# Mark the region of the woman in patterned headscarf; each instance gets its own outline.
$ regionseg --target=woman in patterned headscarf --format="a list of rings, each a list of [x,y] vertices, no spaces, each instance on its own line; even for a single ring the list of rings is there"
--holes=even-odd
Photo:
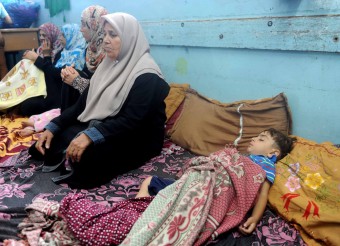
[[[43,50],[43,46],[45,41],[47,40],[50,42],[51,46],[51,54],[52,63],[58,60],[60,56],[60,54],[59,54],[63,48],[63,47],[59,39],[61,33],[60,30],[55,24],[51,23],[44,23],[46,24],[42,24],[39,28],[39,37],[40,45],[37,50],[37,54],[41,57],[44,57]]]
[[[64,66],[69,65],[74,65],[80,68],[84,67],[85,59],[85,47],[86,43],[80,32],[79,24],[67,24],[62,27],[62,31],[57,32],[54,25],[45,24],[40,27],[40,39],[43,44],[37,53],[30,51],[26,51],[22,57],[33,61],[35,66],[44,72],[46,86],[47,96],[37,96],[29,98],[22,102],[19,107],[19,113],[22,115],[29,116],[39,114],[49,110],[61,107],[61,91],[62,87],[61,76],[61,71]],[[57,33],[58,35],[58,42],[54,40]],[[59,47],[65,47],[59,51]]]
[[[81,17],[81,31],[84,37],[88,44],[86,50],[86,64],[82,71],[76,69],[72,66],[68,66],[62,70],[61,76],[64,83],[62,90],[62,102],[61,111],[74,104],[79,97],[85,89],[89,84],[91,78],[96,69],[103,59],[105,54],[102,48],[103,38],[103,33],[101,19],[102,16],[108,14],[108,12],[104,7],[97,5],[92,5],[83,10]]]
[[[54,65],[59,58],[63,47],[59,39],[61,33],[58,27],[52,23],[45,23],[39,27],[39,37],[40,45],[36,51],[27,50],[23,55],[23,59],[16,64],[7,74],[0,83],[0,97],[6,100],[1,100],[0,105],[0,110],[5,110],[10,111],[14,109],[20,114],[29,116],[33,114],[41,113],[49,109],[60,106],[60,99],[57,94],[53,96],[53,93],[61,93],[61,84],[58,86],[53,84],[45,83],[46,77],[42,71],[41,67],[38,66],[38,62],[43,63],[47,62]],[[30,102],[38,100],[37,103],[31,104]],[[19,107],[13,107],[19,105]],[[47,48],[47,43],[49,47]],[[22,104],[23,106],[21,111]]]
[[[65,24],[61,29],[61,36],[58,38],[64,48],[61,52],[61,55],[54,67],[52,63],[45,64],[41,68],[45,73],[45,79],[49,79],[45,84],[54,83],[60,83],[60,77],[61,69],[66,65],[74,65],[78,69],[83,69],[85,62],[85,48],[86,42],[80,30],[79,24]],[[45,125],[54,117],[60,114],[60,108],[55,108],[44,112],[40,114],[31,115],[28,121],[24,121],[22,124],[23,129],[17,131],[18,137],[25,137],[30,135],[36,132],[42,131]],[[36,65],[40,67],[39,64],[43,64],[38,61]],[[55,81],[54,78],[59,78],[59,80]],[[59,95],[53,94],[54,98]]]

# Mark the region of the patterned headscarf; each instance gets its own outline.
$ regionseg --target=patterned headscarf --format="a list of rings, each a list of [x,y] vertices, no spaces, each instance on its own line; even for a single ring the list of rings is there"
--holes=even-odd
[[[118,60],[115,61],[106,56],[101,63],[92,77],[90,82],[89,89],[86,101],[86,106],[83,112],[77,118],[82,122],[87,122],[94,119],[101,120],[109,116],[114,116],[119,112],[129,93],[137,77],[142,74],[149,73],[153,73],[163,78],[162,72],[154,60],[150,53],[150,47],[142,28],[136,18],[126,13],[113,13],[102,17],[112,26],[119,36],[121,41],[121,48],[119,53]]]
[[[90,33],[91,40],[88,45],[86,53],[86,64],[89,71],[94,72],[98,66],[101,62],[105,55],[105,54],[102,48],[103,38],[103,29],[102,25],[101,16],[108,14],[108,11],[104,7],[97,5],[92,5],[83,10],[81,17],[82,23],[86,24],[86,27]]]
[[[55,66],[58,67],[62,67],[65,65],[70,66],[74,64],[76,69],[81,70],[82,70],[85,62],[85,52],[86,42],[81,32],[80,33],[80,28],[78,24],[65,24],[61,29],[66,41],[66,45],[61,53],[61,58],[60,58]]]
[[[61,33],[59,29],[55,24],[51,23],[44,23],[46,24],[42,24],[39,28],[39,30],[41,30],[46,34],[46,38],[48,38],[51,44],[52,54],[51,52],[52,61],[54,61],[55,56],[59,51],[63,49],[63,47],[61,43],[60,44],[59,36]],[[42,45],[41,43],[37,50],[37,54],[42,57],[43,57],[42,50]]]

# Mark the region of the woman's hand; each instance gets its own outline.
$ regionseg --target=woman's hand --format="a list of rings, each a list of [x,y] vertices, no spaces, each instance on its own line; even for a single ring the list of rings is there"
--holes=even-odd
[[[73,65],[71,66],[67,66],[63,69],[61,71],[61,77],[63,81],[69,85],[71,85],[74,80],[79,74],[76,69],[75,70]]]
[[[36,149],[43,155],[45,154],[45,149],[49,149],[50,148],[50,144],[54,136],[49,130],[45,130],[44,132],[40,134],[39,138],[35,145]]]
[[[23,54],[22,58],[24,59],[28,59],[34,62],[35,62],[38,56],[38,55],[34,50],[34,49],[30,50],[26,50]]]
[[[92,141],[86,134],[82,133],[78,136],[79,137],[74,138],[70,143],[67,149],[66,150],[66,159],[70,159],[73,162],[80,162],[82,156],[85,150],[92,142]]]

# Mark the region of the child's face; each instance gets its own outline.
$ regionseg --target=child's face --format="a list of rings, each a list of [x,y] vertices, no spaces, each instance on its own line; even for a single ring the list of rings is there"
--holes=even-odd
[[[247,149],[248,153],[250,154],[257,155],[261,155],[265,156],[270,157],[274,154],[276,154],[277,148],[273,138],[272,138],[268,132],[265,131],[261,133],[256,137],[252,138],[252,140],[249,145]]]

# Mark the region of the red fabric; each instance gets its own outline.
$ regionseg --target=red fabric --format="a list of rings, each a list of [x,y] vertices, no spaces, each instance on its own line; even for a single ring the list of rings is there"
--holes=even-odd
[[[69,229],[73,232],[75,237],[84,245],[113,245],[121,243],[129,232],[136,221],[148,206],[153,199],[153,197],[145,197],[125,200],[114,204],[111,208],[94,202],[88,199],[83,195],[77,194],[76,195],[70,194],[61,201],[60,213],[67,222]]]
[[[212,154],[211,157],[214,155],[221,156],[225,155],[231,157],[231,163],[223,168],[228,171],[229,176],[224,177],[225,174],[223,170],[216,171],[217,175],[222,175],[223,180],[228,180],[233,184],[233,188],[224,189],[219,196],[215,196],[210,208],[208,218],[205,223],[204,228],[194,245],[201,245],[209,239],[215,240],[218,235],[220,235],[239,225],[246,215],[249,210],[254,204],[262,182],[264,181],[265,173],[263,169],[258,165],[255,164],[249,157],[241,155],[237,158],[236,157],[239,152],[234,148],[228,148]],[[241,165],[243,169],[241,172]],[[235,170],[233,172],[228,170]],[[242,172],[245,175],[241,175]]]
[[[236,148],[226,148],[208,155],[210,157],[200,156],[192,158],[187,164],[187,168],[179,180],[175,183],[160,191],[149,206],[135,224],[121,245],[205,245],[208,241],[213,241],[221,234],[239,225],[245,217],[248,211],[253,205],[257,195],[258,191],[265,179],[265,172],[260,166],[254,163],[247,157],[240,154]]]
[[[166,135],[170,135],[168,134],[169,132],[172,128],[174,124],[175,124],[183,109],[184,101],[179,105],[179,106],[174,113],[167,122],[165,127],[165,131]]]

